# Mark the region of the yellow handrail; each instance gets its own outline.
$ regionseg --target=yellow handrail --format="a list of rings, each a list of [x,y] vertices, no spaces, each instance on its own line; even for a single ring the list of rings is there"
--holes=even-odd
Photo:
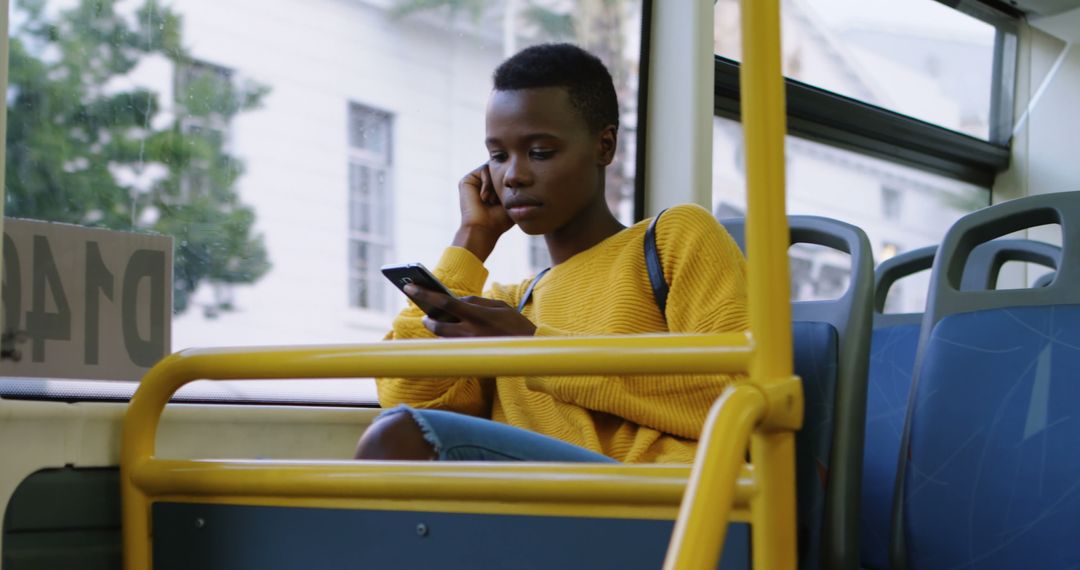
[[[157,426],[166,403],[181,386],[196,380],[222,380],[388,376],[408,377],[518,375],[663,374],[667,373],[706,374],[745,372],[754,349],[746,333],[706,335],[652,335],[599,337],[413,341],[341,346],[187,350],[165,358],[148,372],[132,399],[124,419],[121,454],[121,481],[125,569],[150,568],[149,525],[151,496],[186,494],[236,494],[241,487],[248,496],[261,483],[268,492],[290,495],[305,494],[327,496],[328,489],[364,489],[373,496],[394,497],[393,488],[405,489],[406,481],[371,483],[372,477],[401,477],[393,467],[304,463],[305,468],[269,462],[241,466],[210,462],[170,462],[154,458]],[[518,497],[536,497],[535,493],[552,492],[551,500],[567,500],[581,493],[571,485],[546,491],[533,482]],[[670,495],[672,481],[632,482],[632,486],[653,489],[654,502],[667,498],[673,505],[678,497]],[[492,485],[476,485],[484,470],[436,466],[443,475],[457,471],[472,478],[469,488],[492,490]],[[428,493],[457,495],[461,501],[476,498],[451,485],[438,486]],[[590,470],[567,467],[583,486],[591,484],[580,477]],[[681,474],[664,473],[661,478],[676,477],[681,487],[686,477],[684,467]],[[754,483],[744,482],[739,497],[748,498]],[[342,472],[354,471],[353,483],[342,483]],[[609,467],[594,467],[609,476],[621,474]],[[620,466],[638,474],[647,466]],[[612,490],[616,495],[629,489]]]
[[[723,546],[736,488],[735,481],[742,463],[745,447],[737,444],[748,440],[753,427],[764,417],[765,401],[760,390],[750,384],[727,389],[710,411],[691,476],[683,500],[682,507],[673,532],[664,565],[664,569],[716,569]],[[709,444],[722,441],[723,447]]]

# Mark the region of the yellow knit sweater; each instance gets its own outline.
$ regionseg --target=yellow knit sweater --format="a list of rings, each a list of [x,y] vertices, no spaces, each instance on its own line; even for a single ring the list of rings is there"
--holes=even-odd
[[[538,283],[523,314],[537,325],[536,335],[600,335],[660,332],[700,333],[748,330],[745,262],[736,244],[706,209],[685,204],[666,211],[657,226],[657,244],[669,290],[665,322],[654,299],[645,264],[643,240],[649,221],[640,222],[553,267]],[[673,376],[593,377],[522,377],[431,379],[378,379],[379,399],[385,408],[402,403],[419,408],[444,409],[491,419],[563,440],[625,462],[691,462],[708,409],[732,376]],[[480,295],[488,274],[482,263],[466,249],[449,247],[433,272],[456,296]],[[395,320],[387,339],[431,338],[432,334],[421,324],[422,312],[411,303]],[[512,285],[495,285],[482,296],[500,300],[516,308],[530,281]]]

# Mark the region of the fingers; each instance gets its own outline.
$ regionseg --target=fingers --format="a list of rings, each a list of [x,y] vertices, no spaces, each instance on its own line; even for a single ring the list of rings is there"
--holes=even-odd
[[[468,172],[459,182],[459,188],[466,187],[470,187],[474,189],[478,192],[482,191],[483,183],[482,173],[486,168],[486,163],[485,163]]]
[[[422,320],[422,325],[438,337],[463,337],[474,336],[471,330],[466,323],[461,322],[453,323],[434,320],[426,316]]]
[[[452,296],[439,292],[430,290],[410,283],[403,288],[404,292],[419,306],[426,306],[438,308],[460,319],[465,319],[472,315],[474,310],[472,305],[463,302]]]
[[[486,162],[480,168],[480,176],[481,182],[480,197],[483,202],[488,205],[493,206],[500,203],[498,196],[494,189],[489,168]]]
[[[503,301],[475,296],[468,296],[459,298],[460,301],[473,305],[490,308],[509,308],[510,306]]]

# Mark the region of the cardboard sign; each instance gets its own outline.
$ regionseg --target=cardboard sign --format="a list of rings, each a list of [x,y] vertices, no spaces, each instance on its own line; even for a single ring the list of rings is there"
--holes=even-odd
[[[125,380],[139,380],[146,371],[171,350],[172,276],[173,244],[170,236],[139,234],[28,220],[4,219],[3,243],[2,323],[3,329],[0,375],[9,376]]]

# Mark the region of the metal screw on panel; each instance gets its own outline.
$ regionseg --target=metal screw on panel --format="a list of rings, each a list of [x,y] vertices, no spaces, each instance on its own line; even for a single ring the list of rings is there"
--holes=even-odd
[[[205,527],[206,523],[205,519],[204,519],[200,517],[195,519],[195,527],[200,529]]]
[[[428,527],[423,523],[419,523],[416,527],[416,532],[418,536],[423,537],[427,536],[429,532]]]

